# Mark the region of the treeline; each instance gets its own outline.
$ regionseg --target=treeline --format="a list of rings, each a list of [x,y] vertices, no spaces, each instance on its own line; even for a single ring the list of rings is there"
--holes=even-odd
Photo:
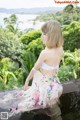
[[[69,24],[73,21],[79,21],[80,23],[80,7],[72,5],[72,4],[68,5],[61,11],[55,12],[52,12],[39,15],[41,16],[35,17],[37,18],[33,21],[36,22],[37,20],[42,21],[47,21],[52,19],[53,20],[58,20],[61,24],[62,25]]]

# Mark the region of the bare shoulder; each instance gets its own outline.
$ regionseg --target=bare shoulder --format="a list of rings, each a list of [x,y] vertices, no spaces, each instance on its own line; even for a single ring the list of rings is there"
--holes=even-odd
[[[45,56],[46,52],[45,50],[42,50],[40,54],[40,56]]]
[[[61,53],[63,53],[63,46],[62,46],[58,48],[58,51]]]
[[[63,51],[63,46],[62,46],[58,48],[61,49],[59,50]]]
[[[45,55],[46,54],[46,50],[45,49],[41,51],[41,54]]]

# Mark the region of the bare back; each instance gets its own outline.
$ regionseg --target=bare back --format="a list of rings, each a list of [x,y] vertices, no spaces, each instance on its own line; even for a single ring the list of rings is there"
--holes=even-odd
[[[54,67],[60,64],[61,58],[62,58],[63,48],[61,47],[52,49],[48,49],[47,46],[44,51],[45,51],[45,61],[44,61],[47,65],[51,66],[55,66]],[[42,73],[47,75],[51,77],[56,74],[54,73],[57,71],[53,70],[46,70],[41,68],[41,71]]]

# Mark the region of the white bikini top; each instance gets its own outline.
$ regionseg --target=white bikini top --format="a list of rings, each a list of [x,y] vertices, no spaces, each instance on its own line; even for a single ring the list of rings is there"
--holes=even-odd
[[[59,65],[55,66],[53,66],[47,65],[44,61],[41,66],[41,68],[48,70],[56,70],[57,69],[58,70],[59,69]]]

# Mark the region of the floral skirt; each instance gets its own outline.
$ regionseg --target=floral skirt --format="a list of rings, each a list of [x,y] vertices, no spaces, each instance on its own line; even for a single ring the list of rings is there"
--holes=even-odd
[[[63,87],[58,78],[57,75],[55,75],[52,77],[46,76],[48,75],[43,74],[39,71],[36,71],[34,75],[32,85],[25,91],[22,89],[16,89],[11,91],[11,92],[9,91],[0,93],[0,108],[8,109],[10,112],[10,116],[12,116],[20,112],[29,111],[42,108],[42,109],[46,108],[51,107],[56,103],[60,96],[59,97],[59,92],[63,92]]]

